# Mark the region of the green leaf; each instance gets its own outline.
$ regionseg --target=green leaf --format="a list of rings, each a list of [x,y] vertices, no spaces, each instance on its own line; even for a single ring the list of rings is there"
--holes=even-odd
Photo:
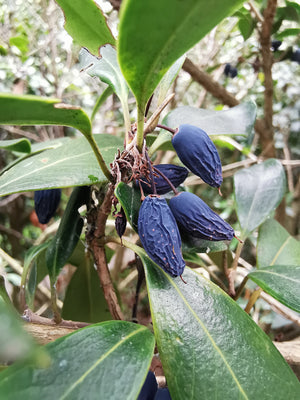
[[[288,307],[300,313],[300,266],[290,265],[274,265],[251,272],[247,276],[263,289],[263,290]]]
[[[111,315],[109,312],[102,288],[100,286],[99,279],[90,254],[86,252],[84,246],[81,244],[80,248],[82,251],[81,261],[78,266],[68,286],[64,301],[62,312],[62,318],[67,319],[92,323],[104,321],[112,319]]]
[[[33,310],[34,302],[34,297],[37,284],[42,279],[38,280],[37,275],[37,271],[35,267],[35,263],[37,259],[41,254],[45,252],[50,242],[45,242],[38,245],[32,247],[27,251],[25,255],[23,268],[22,275],[21,286],[25,285],[26,289],[25,294],[26,298],[26,302],[29,308]]]
[[[157,97],[158,97],[157,105],[159,106],[164,100],[170,87],[181,69],[186,57],[187,56],[183,55],[177,60],[175,62],[169,69],[163,77],[159,85]]]
[[[95,183],[107,182],[107,179],[102,172],[98,164],[90,145],[84,137],[80,137],[72,140],[54,149],[48,150],[23,160],[0,176],[0,196],[19,192],[43,189],[70,187]],[[110,135],[100,134],[95,136],[95,139],[98,144],[105,161],[108,166],[113,160],[118,149],[123,147],[123,139]],[[95,177],[91,180],[91,176]]]
[[[34,311],[34,303],[36,288],[37,286],[48,274],[45,255],[46,255],[46,245],[45,248],[35,257],[34,261],[31,266],[29,271],[25,294],[27,304],[30,309]],[[49,243],[47,241],[47,246]]]
[[[10,47],[11,46],[16,46],[24,56],[28,51],[29,40],[26,36],[22,35],[18,35],[20,36],[11,37],[9,40]]]
[[[163,76],[174,62],[202,38],[224,18],[232,13],[243,2],[239,0],[216,0],[208,8],[206,0],[187,0],[183,1],[175,0],[154,0],[147,2],[132,0],[122,1],[119,29],[118,54],[120,66],[124,76],[133,92],[142,111],[147,101]]]
[[[109,85],[102,93],[98,98],[94,106],[91,116],[91,121],[93,121],[97,112],[101,106],[110,95],[113,94],[113,90]]]
[[[21,96],[6,93],[2,93],[0,96],[0,107],[1,111],[0,120],[0,124],[5,125],[55,125],[70,126],[79,130],[84,134],[91,134],[91,124],[89,118],[80,107],[63,104],[60,100],[56,99],[27,95]]]
[[[127,129],[130,130],[130,120],[128,106],[128,96],[129,90],[126,82],[122,74],[118,63],[116,51],[113,47],[109,46],[101,47],[101,57],[100,59],[90,54],[86,49],[82,49],[79,54],[80,64],[83,69],[85,69],[90,76],[94,77],[96,76],[109,85],[114,91],[118,97],[121,103],[123,110],[125,120],[127,124]]]
[[[0,140],[0,148],[7,150],[19,152],[24,153],[30,153],[31,151],[31,144],[29,140],[25,138],[20,138],[22,139],[8,140]]]
[[[245,41],[252,35],[254,29],[256,24],[255,22],[249,13],[245,14],[241,17],[239,19],[238,26],[241,33]]]
[[[10,400],[20,399],[26,392],[26,398],[31,400],[74,399],[118,399],[131,400],[136,398],[148,371],[154,348],[154,337],[146,327],[123,321],[110,321],[82,328],[45,346],[52,360],[51,364],[48,368],[38,369],[28,364],[14,365],[0,373],[0,392],[3,398]]]
[[[275,159],[270,159],[262,163],[239,171],[234,176],[235,203],[237,214],[242,231],[241,238],[244,239],[268,217],[273,212],[280,202],[286,190],[286,180],[284,170],[280,162]]]
[[[260,268],[275,265],[291,265],[298,266],[300,259],[300,242],[294,238],[274,219],[270,219],[260,226],[257,244],[257,267]]]
[[[30,357],[36,349],[36,345],[32,338],[24,331],[21,325],[21,321],[19,317],[11,305],[11,307],[0,297],[0,364],[14,361],[18,359],[26,357]]]
[[[106,44],[115,44],[115,40],[107,24],[107,22],[101,10],[95,2],[91,0],[56,0],[56,1],[63,11],[65,16],[65,30],[72,36],[74,40],[82,46],[88,48],[91,53],[98,56],[100,47]]]
[[[184,235],[186,236],[182,236],[182,251],[185,253],[210,253],[223,251],[227,249],[227,246],[225,242],[221,241],[213,241],[205,240],[198,238],[196,238],[190,235],[190,236]]]
[[[125,212],[127,220],[135,231],[138,232],[138,219],[139,209],[141,205],[141,194],[139,189],[130,187],[121,181],[115,188],[115,195],[119,201]]]
[[[281,40],[289,36],[296,36],[300,34],[300,28],[288,28],[283,31],[275,35],[277,40]]]
[[[71,140],[69,137],[61,137],[63,138],[59,138],[47,141],[36,143],[31,144],[31,150],[30,154],[21,155],[21,156],[17,158],[6,166],[6,167],[1,170],[0,175],[21,161],[35,154],[39,153],[44,150],[58,147],[64,143],[65,142]]]
[[[153,324],[157,345],[170,392],[173,400],[191,399],[244,399],[267,398],[278,399],[287,398],[297,400],[300,394],[300,387],[297,378],[269,338],[239,306],[222,290],[199,274],[186,267],[183,274],[186,284],[179,277],[172,278],[153,263],[141,248],[135,249],[144,263]]]
[[[238,135],[251,136],[256,116],[256,107],[255,103],[249,101],[238,105],[227,110],[218,111],[201,109],[188,106],[181,106],[171,111],[163,120],[163,124],[171,128],[176,129],[182,124],[188,124],[197,126],[205,131],[209,135]],[[149,152],[151,154],[160,149],[169,142],[171,142],[172,135],[168,132],[162,130],[157,139],[151,147]]]
[[[52,284],[54,284],[59,273],[65,264],[75,248],[80,236],[83,226],[83,219],[77,210],[88,201],[90,192],[89,187],[75,187],[69,200],[57,231],[49,245],[46,252],[46,262]]]

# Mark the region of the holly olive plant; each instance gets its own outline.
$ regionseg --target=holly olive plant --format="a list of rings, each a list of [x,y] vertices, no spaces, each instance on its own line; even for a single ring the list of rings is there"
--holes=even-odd
[[[61,189],[74,187],[54,237],[28,251],[23,267],[20,297],[29,320],[33,314],[35,289],[40,279],[41,264],[50,278],[52,309],[55,323],[61,325],[74,318],[80,300],[78,287],[86,285],[82,267],[90,277],[89,290],[100,293],[93,305],[93,314],[87,322],[93,322],[43,347],[43,357],[26,358],[16,362],[0,373],[0,398],[16,399],[22,394],[31,400],[43,398],[136,399],[146,378],[154,352],[159,355],[172,399],[297,399],[300,395],[298,380],[273,343],[236,301],[247,280],[251,279],[284,304],[299,312],[296,289],[288,279],[299,278],[299,269],[291,259],[273,258],[287,238],[288,233],[269,217],[280,202],[285,192],[285,173],[280,162],[273,158],[234,174],[235,207],[240,228],[237,232],[195,194],[189,192],[183,181],[194,174],[221,192],[222,176],[221,161],[213,141],[219,137],[250,136],[255,122],[256,106],[251,100],[225,111],[177,108],[162,117],[173,96],[168,91],[182,66],[186,52],[198,43],[211,29],[242,6],[242,0],[216,0],[209,6],[205,0],[122,1],[117,38],[112,35],[103,12],[92,0],[56,0],[64,13],[66,30],[82,48],[79,55],[82,71],[107,83],[107,88],[96,102],[91,119],[81,107],[66,104],[58,99],[4,93],[0,95],[0,124],[5,125],[57,125],[71,127],[78,131],[77,135],[34,144],[25,139],[1,142],[3,149],[18,151],[20,155],[0,174],[0,196],[29,191],[36,191],[36,212],[46,222],[54,214]],[[152,323],[148,326],[126,321],[107,265],[111,243],[133,250],[140,280],[145,276]],[[203,265],[199,253],[222,254],[231,260],[230,241],[235,253],[229,275],[233,283],[243,243],[258,228],[258,268],[247,274],[240,289],[221,287],[185,264]],[[92,133],[93,118],[107,97],[113,93],[118,97],[123,111],[124,137]],[[61,314],[57,305],[56,283],[63,266],[69,262],[78,267],[70,284],[73,288],[72,303],[66,295]],[[177,150],[173,165],[161,166],[156,157],[160,150]],[[0,315],[10,319],[8,299],[0,302]],[[135,100],[136,120],[131,119],[128,102],[129,95]],[[23,345],[36,348],[30,338],[20,329]],[[281,233],[274,242],[268,239],[277,228]],[[291,243],[290,255],[299,252],[298,244]],[[7,344],[14,338],[7,327]],[[127,225],[132,234],[123,236]],[[109,223],[115,220],[115,230]]]

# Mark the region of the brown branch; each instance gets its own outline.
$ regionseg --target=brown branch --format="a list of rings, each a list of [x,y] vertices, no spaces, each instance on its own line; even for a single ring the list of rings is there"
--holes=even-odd
[[[187,57],[182,68],[191,75],[194,80],[201,85],[211,94],[218,99],[224,104],[230,106],[228,107],[233,107],[241,103],[230,93],[221,85],[217,82],[208,74],[194,65],[192,61]],[[261,138],[264,135],[265,125],[263,120],[256,120],[255,124],[255,128]]]
[[[239,101],[231,94],[221,85],[213,79],[212,79],[210,75],[205,72],[194,65],[192,61],[187,57],[183,65],[183,70],[189,73],[193,79],[201,85],[209,92],[223,103],[231,107],[238,105]]]
[[[274,136],[273,125],[273,83],[272,74],[273,56],[271,50],[271,32],[277,6],[277,0],[268,0],[267,6],[263,13],[264,19],[259,33],[262,58],[262,64],[264,75],[264,84],[265,88],[264,95],[264,130],[260,132],[260,137],[264,154],[268,158],[275,157],[275,149],[273,137]]]
[[[110,313],[114,319],[120,320],[124,319],[114,288],[108,268],[105,252],[104,245],[99,244],[99,239],[104,237],[107,218],[111,211],[112,199],[114,191],[114,184],[109,184],[104,200],[100,207],[96,216],[92,212],[88,216],[88,222],[91,226],[95,225],[95,229],[92,233],[88,233],[86,236],[89,247],[93,253],[98,275],[103,289],[104,295],[108,305]]]

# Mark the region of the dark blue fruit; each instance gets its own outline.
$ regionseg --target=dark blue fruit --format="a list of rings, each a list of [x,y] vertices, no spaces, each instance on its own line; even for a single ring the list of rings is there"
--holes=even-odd
[[[225,66],[224,70],[224,74],[227,76],[229,76],[231,69],[231,64],[227,63]]]
[[[155,169],[159,170],[163,174],[169,179],[175,188],[179,186],[186,179],[188,174],[188,170],[184,167],[179,166],[170,164],[160,164],[153,167],[154,169],[153,173],[154,179],[154,183],[156,187],[157,194],[161,195],[168,192],[172,189],[169,184]],[[149,185],[141,181],[142,188],[145,194],[153,194],[151,182],[149,182]]]
[[[172,138],[172,143],[182,163],[191,170],[194,174],[198,176],[205,182],[214,187],[220,187],[223,180],[222,175],[222,166],[218,152],[214,144],[205,131],[195,126],[187,124],[184,124],[179,126],[178,130]]]
[[[273,51],[277,51],[281,45],[282,43],[282,41],[278,40],[272,40],[271,44],[271,48]]]
[[[296,49],[292,54],[291,56],[291,60],[299,63],[297,64],[300,64],[300,49]]]
[[[237,68],[233,67],[232,67],[230,63],[227,63],[225,66],[224,70],[224,74],[228,77],[229,77],[233,78],[237,76],[238,70],[237,72]]]
[[[180,229],[184,232],[196,237],[208,240],[218,241],[225,240],[232,240],[235,234],[233,228],[210,208],[207,204],[194,194],[187,192],[181,192],[172,198],[169,203],[169,206],[177,222]]]
[[[118,234],[120,238],[122,237],[125,232],[127,223],[127,219],[123,208],[121,206],[120,212],[117,213],[115,221],[115,227]]]
[[[61,196],[61,189],[49,189],[45,190],[36,191],[34,194],[35,209],[38,219],[41,224],[45,224],[49,222],[49,221],[53,216],[59,204]]]
[[[138,222],[138,230],[141,242],[149,257],[163,269],[172,276],[176,277],[182,274],[185,266],[185,263],[182,257],[181,250],[181,239],[175,219],[165,199],[155,195],[148,195],[142,203],[139,213]]]
[[[137,400],[153,400],[155,397],[157,390],[157,382],[154,373],[151,371],[149,371],[146,378],[138,397]]]
[[[169,392],[168,388],[159,388],[154,399],[155,400],[172,400]]]

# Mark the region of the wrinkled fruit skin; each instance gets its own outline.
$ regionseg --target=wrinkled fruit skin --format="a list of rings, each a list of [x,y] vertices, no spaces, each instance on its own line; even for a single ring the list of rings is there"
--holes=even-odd
[[[220,187],[223,180],[222,175],[222,167],[219,155],[217,150],[211,139],[209,137],[202,129],[188,124],[184,124],[179,127],[178,132],[172,137],[172,142],[177,154],[184,165],[190,169],[193,173],[201,178],[205,182],[214,187]]]
[[[125,232],[127,223],[127,219],[123,208],[121,207],[120,211],[116,216],[115,223],[115,227],[118,234],[120,238],[122,237]]]
[[[185,266],[185,263],[182,257],[181,250],[181,239],[175,219],[168,206],[166,200],[158,196],[150,195],[145,198],[142,204],[139,212],[138,223],[138,230],[141,242],[149,257],[163,269],[172,276],[176,277],[182,274]]]
[[[174,187],[178,187],[187,178],[188,174],[188,170],[184,167],[179,166],[170,164],[161,164],[153,166],[161,172],[170,180]],[[154,176],[154,181],[156,188],[157,194],[161,195],[166,193],[172,190],[170,186],[164,178],[157,173],[158,172],[153,171],[153,175],[154,174],[158,176]],[[140,183],[145,194],[151,194],[153,193],[151,185],[149,186],[143,182]]]
[[[224,240],[231,240],[234,236],[234,231],[232,227],[218,215],[210,209],[210,207],[196,195],[188,192],[182,192],[170,199],[169,206],[180,228],[184,232],[193,235],[193,236],[207,240],[219,241]]]
[[[153,400],[155,397],[158,387],[156,379],[154,373],[151,371],[149,371],[146,378],[138,397],[137,400]]]
[[[34,194],[35,209],[38,219],[41,224],[45,224],[49,222],[49,221],[53,216],[59,204],[61,197],[61,189],[49,189],[45,190],[36,191]]]

